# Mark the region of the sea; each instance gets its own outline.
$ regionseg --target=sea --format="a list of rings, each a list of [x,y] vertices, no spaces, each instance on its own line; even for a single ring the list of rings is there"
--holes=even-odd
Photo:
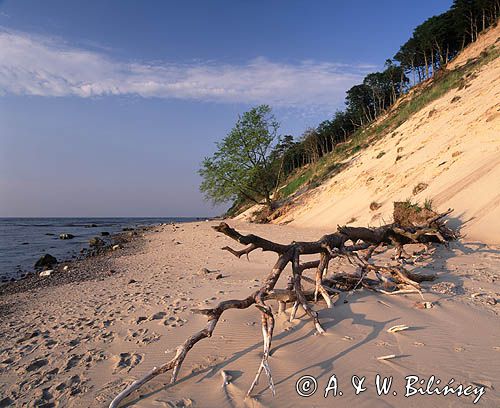
[[[25,273],[33,272],[35,262],[46,252],[56,257],[59,262],[72,260],[80,256],[80,251],[84,248],[88,248],[89,239],[96,236],[101,236],[101,232],[107,232],[111,235],[121,231],[125,228],[134,228],[172,222],[177,223],[204,220],[205,218],[164,217],[166,218],[0,218],[0,281],[18,279]],[[60,239],[60,234],[71,234],[75,238],[66,240]]]

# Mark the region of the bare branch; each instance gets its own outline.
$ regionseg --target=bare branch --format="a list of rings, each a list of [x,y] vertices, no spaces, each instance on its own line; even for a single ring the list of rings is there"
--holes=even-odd
[[[258,248],[254,244],[250,244],[245,248],[241,250],[235,250],[228,246],[222,248],[220,249],[225,250],[231,253],[235,256],[239,258],[243,255],[245,254],[247,258],[247,260],[249,260],[249,256],[248,258],[249,253]]]
[[[431,233],[439,236],[441,242],[456,236],[454,231],[447,229],[439,220],[452,211],[437,215],[425,227],[405,228],[391,224],[375,229],[360,227],[338,227],[338,232],[321,237],[317,242],[293,242],[287,245],[276,243],[252,234],[243,235],[225,223],[212,228],[247,246],[241,250],[235,250],[227,246],[222,249],[227,251],[240,258],[243,254],[247,255],[256,249],[275,252],[279,255],[277,261],[259,289],[243,299],[224,300],[213,308],[193,309],[192,312],[207,316],[207,323],[205,327],[188,338],[178,348],[174,357],[159,367],[155,367],[144,376],[133,382],[117,395],[110,404],[110,408],[116,408],[127,396],[158,375],[172,371],[171,383],[175,382],[187,353],[200,341],[211,336],[222,314],[228,309],[245,309],[255,304],[261,315],[263,340],[263,356],[254,379],[248,391],[249,396],[257,384],[262,372],[266,373],[269,388],[275,394],[275,388],[269,364],[269,358],[274,328],[274,316],[271,307],[266,302],[276,300],[279,304],[279,312],[285,311],[286,303],[293,303],[290,320],[294,319],[299,304],[312,320],[318,333],[324,333],[316,311],[309,304],[310,299],[316,301],[319,293],[330,308],[332,304],[329,293],[337,294],[343,291],[351,291],[361,286],[383,294],[412,293],[417,292],[421,294],[420,282],[434,279],[435,275],[421,275],[413,273],[400,266],[379,266],[367,263],[358,256],[357,252],[369,248],[368,259],[375,248],[381,245],[394,244],[400,252],[407,243],[417,242],[422,236]],[[338,273],[331,277],[325,277],[330,260],[335,257],[344,257],[360,269],[357,275]],[[286,289],[276,289],[275,287],[284,269],[291,262],[293,272]],[[319,260],[300,263],[300,256],[306,254],[319,254]],[[302,287],[302,280],[314,284],[314,291],[304,291]],[[307,269],[316,269],[314,280],[302,275]],[[378,279],[374,280],[366,276],[368,272],[374,272]],[[396,291],[387,291],[382,285],[393,287]],[[344,246],[347,240],[354,242],[352,246]],[[355,244],[359,239],[364,243],[359,245]]]

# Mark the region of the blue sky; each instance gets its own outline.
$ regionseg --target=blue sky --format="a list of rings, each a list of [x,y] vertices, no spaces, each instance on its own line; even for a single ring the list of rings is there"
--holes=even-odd
[[[201,216],[219,214],[224,208],[215,208],[203,200],[198,188],[200,181],[196,172],[202,159],[214,151],[214,142],[224,137],[234,124],[238,114],[259,103],[269,103],[282,125],[281,132],[299,136],[308,126],[314,126],[342,107],[345,91],[370,72],[380,69],[410,35],[414,27],[426,19],[449,8],[451,0],[415,2],[405,1],[182,1],[8,1],[0,1],[0,216]]]

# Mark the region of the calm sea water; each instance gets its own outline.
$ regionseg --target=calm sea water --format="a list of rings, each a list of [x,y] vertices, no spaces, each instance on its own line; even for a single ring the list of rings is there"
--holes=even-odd
[[[69,260],[79,255],[82,248],[88,248],[88,240],[95,236],[100,236],[103,230],[111,234],[119,232],[126,227],[144,226],[172,222],[186,222],[199,220],[199,218],[0,218],[0,278],[19,278],[23,272],[33,272],[35,263],[44,253],[49,253],[54,256],[60,261]],[[73,234],[75,238],[68,240],[60,240],[59,235],[64,233]]]

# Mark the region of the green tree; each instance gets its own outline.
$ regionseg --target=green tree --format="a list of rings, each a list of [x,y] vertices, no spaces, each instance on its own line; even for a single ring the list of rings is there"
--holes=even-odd
[[[345,102],[347,106],[347,112],[354,127],[359,127],[371,122],[375,119],[374,113],[374,101],[372,97],[372,92],[369,86],[365,84],[360,84],[352,87],[346,92],[347,96]]]
[[[279,125],[268,105],[260,105],[241,115],[233,128],[221,142],[216,143],[217,150],[212,157],[205,158],[199,171],[203,179],[200,188],[206,198],[216,204],[243,199],[258,203],[263,200],[269,207],[273,206],[271,195],[276,182],[276,174],[273,170],[273,161],[271,155],[277,136]]]

